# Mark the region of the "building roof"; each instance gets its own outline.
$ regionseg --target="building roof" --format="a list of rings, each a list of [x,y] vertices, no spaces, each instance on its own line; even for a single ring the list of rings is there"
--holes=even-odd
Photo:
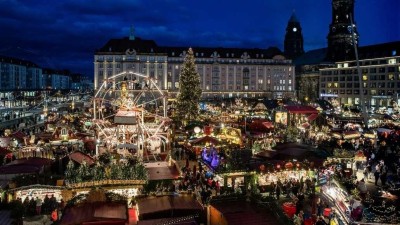
[[[367,59],[378,58],[383,57],[398,56],[400,55],[400,41],[396,41],[398,42],[391,42],[378,44],[365,46],[359,47],[358,51],[359,53],[359,59]]]
[[[385,57],[396,56],[400,56],[400,41],[395,42],[391,42],[372,45],[364,46],[359,46],[358,51],[359,59],[368,59]],[[292,62],[296,65],[303,65],[322,64],[326,64],[333,63],[326,60],[327,48],[321,48],[319,49],[310,50],[297,58]],[[345,61],[351,61],[350,59]]]
[[[155,55],[166,55],[170,57],[179,57],[183,52],[188,50],[188,47],[160,46],[159,46],[152,40],[145,40],[140,38],[136,38],[133,40],[131,40],[127,37],[117,39],[112,39],[107,42],[103,47],[97,50],[95,54],[118,54],[124,53],[128,50],[130,51],[135,50],[137,54],[147,54],[152,53]],[[208,58],[213,56],[214,52],[218,53],[217,58],[239,58],[246,52],[250,58],[257,59],[272,59],[274,56],[283,54],[279,48],[275,47],[270,47],[266,49],[252,48],[235,48],[213,47],[192,47],[196,57],[201,57]]]
[[[30,67],[35,67],[39,68],[40,67],[36,64],[30,61],[25,60],[21,59],[13,58],[14,57],[1,56],[0,54],[0,63],[6,63],[20,65]]]
[[[107,53],[109,54],[119,52],[124,52],[128,50],[129,49],[133,50],[133,49],[138,53],[149,53],[157,51],[158,47],[156,43],[152,40],[146,40],[136,37],[134,40],[130,40],[129,37],[125,37],[121,39],[110,39],[103,47],[96,51],[96,54],[103,53]]]
[[[324,62],[326,57],[327,52],[327,48],[319,48],[321,49],[316,49],[308,51],[296,58],[293,62],[296,65],[302,65],[319,64]]]

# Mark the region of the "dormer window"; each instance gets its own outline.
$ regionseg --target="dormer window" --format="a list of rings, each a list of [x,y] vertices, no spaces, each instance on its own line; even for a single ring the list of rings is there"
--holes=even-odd
[[[67,135],[68,133],[66,128],[62,128],[61,131],[61,135]]]

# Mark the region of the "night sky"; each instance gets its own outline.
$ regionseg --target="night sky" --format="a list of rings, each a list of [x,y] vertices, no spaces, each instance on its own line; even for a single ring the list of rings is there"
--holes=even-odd
[[[304,47],[306,51],[327,46],[327,36],[331,19],[331,0],[194,0],[54,0],[0,0],[0,55],[13,56],[33,61],[43,67],[59,69],[68,69],[75,72],[93,76],[93,59],[95,50],[101,47],[111,38],[119,38],[128,36],[131,24],[135,26],[135,35],[144,39],[154,39],[159,46],[181,46],[266,48],[274,45],[283,50],[284,35],[288,21],[294,9],[303,29]],[[400,40],[400,0],[357,0],[355,10],[355,19],[360,35],[360,46]]]

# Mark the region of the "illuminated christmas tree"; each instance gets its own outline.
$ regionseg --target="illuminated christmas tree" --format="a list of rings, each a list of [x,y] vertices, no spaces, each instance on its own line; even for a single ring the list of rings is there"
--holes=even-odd
[[[191,48],[187,51],[180,73],[179,78],[179,91],[176,108],[177,110],[177,117],[185,122],[189,121],[194,120],[198,117],[199,111],[199,101],[201,97],[202,91],[200,85],[200,76],[196,69],[195,60],[193,52]]]

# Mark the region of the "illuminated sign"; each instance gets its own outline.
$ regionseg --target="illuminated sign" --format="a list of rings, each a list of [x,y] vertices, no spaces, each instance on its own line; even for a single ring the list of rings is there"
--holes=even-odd
[[[336,94],[325,94],[321,93],[320,96],[321,97],[338,97],[338,95]]]

